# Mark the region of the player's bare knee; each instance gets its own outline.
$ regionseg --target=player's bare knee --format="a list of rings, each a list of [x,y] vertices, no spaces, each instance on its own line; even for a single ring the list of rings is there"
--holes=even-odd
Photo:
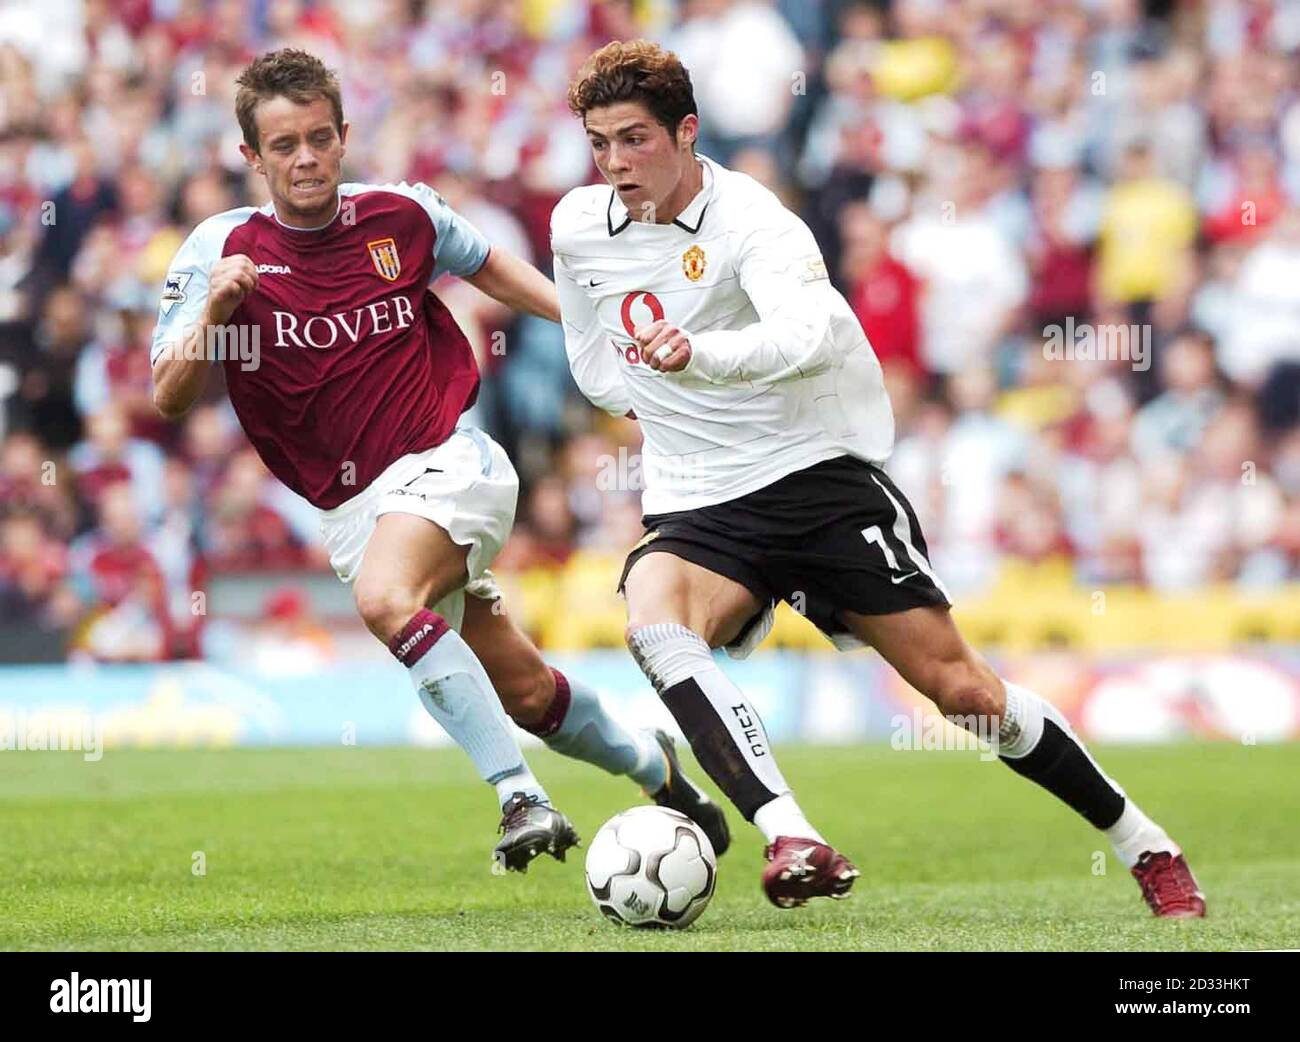
[[[358,613],[372,634],[386,642],[399,632],[406,623],[423,606],[422,599],[417,592],[394,587],[358,583],[354,591],[354,597]]]
[[[996,676],[988,669],[973,663],[963,661],[945,665],[937,671],[932,691],[927,693],[945,716],[976,720],[982,728],[986,722],[999,717],[1001,708]]]

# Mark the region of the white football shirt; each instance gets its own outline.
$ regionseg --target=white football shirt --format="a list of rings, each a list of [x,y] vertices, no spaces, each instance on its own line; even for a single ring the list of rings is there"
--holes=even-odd
[[[567,353],[576,382],[588,400],[618,416],[633,410],[643,429],[644,512],[652,515],[726,502],[762,488],[791,473],[843,454],[883,463],[893,446],[894,423],[879,364],[849,303],[831,285],[820,251],[808,227],[757,181],[703,158],[704,187],[672,224],[634,222],[610,185],[584,186],[567,193],[552,213],[551,238]],[[642,362],[632,331],[660,317],[684,329],[693,348],[691,363],[679,373],[659,373]]]

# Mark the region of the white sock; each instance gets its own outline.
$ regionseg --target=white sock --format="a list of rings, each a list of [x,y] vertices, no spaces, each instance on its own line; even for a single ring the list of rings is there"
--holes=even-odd
[[[541,785],[525,763],[521,771],[497,779],[494,785],[499,803],[503,809],[515,792],[522,792],[526,795],[533,795],[543,802],[549,803],[549,799]]]
[[[811,839],[824,844],[825,840],[821,835],[808,821],[795,800],[793,794],[788,792],[761,806],[754,814],[753,823],[763,834],[768,843],[772,843],[780,836]]]
[[[469,755],[482,779],[495,787],[502,806],[516,790],[548,802],[548,796],[529,769],[517,741],[515,732],[483,667],[468,645],[439,615],[422,608],[388,645],[396,658],[407,667],[423,707]]]
[[[1127,868],[1132,868],[1144,852],[1167,851],[1177,856],[1182,851],[1166,832],[1143,812],[1131,799],[1126,797],[1124,809],[1118,821],[1104,832],[1111,842],[1116,854],[1124,863]]]
[[[629,636],[629,650],[676,720],[692,747],[698,762],[747,820],[772,799],[790,791],[778,767],[759,714],[747,698],[718,667],[704,639],[676,622],[642,626]]]

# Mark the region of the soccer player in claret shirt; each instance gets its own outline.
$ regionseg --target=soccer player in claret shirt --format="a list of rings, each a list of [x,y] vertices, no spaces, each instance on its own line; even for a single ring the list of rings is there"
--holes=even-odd
[[[644,536],[629,554],[620,583],[628,607],[628,647],[679,723],[703,768],[768,841],[763,888],[779,907],[847,895],[858,872],[805,818],[780,772],[753,704],[715,664],[711,648],[746,655],[770,629],[775,600],[792,601],[840,649],[869,645],[950,718],[998,735],[999,755],[1013,770],[1047,789],[1107,836],[1158,916],[1203,916],[1205,904],[1179,847],[1103,772],[1056,709],[1032,691],[1000,678],[964,641],[951,619],[949,595],[931,567],[916,514],[882,467],[892,448],[894,424],[878,361],[846,301],[830,284],[820,251],[806,225],[757,182],[694,153],[698,116],[689,75],[675,56],[643,41],[610,43],[588,59],[569,90],[569,107],[583,120],[597,168],[609,183],[574,189],[555,207],[551,240],[568,357],[577,383],[590,400],[618,416],[634,413],[643,430]]]
[[[503,812],[494,858],[507,869],[522,870],[543,850],[561,859],[578,837],[529,770],[503,709],[558,751],[634,779],[659,803],[686,812],[704,827],[720,853],[729,843],[723,812],[681,773],[667,735],[630,730],[606,711],[595,692],[551,669],[498,605],[500,594],[488,569],[513,526],[518,479],[503,450],[482,432],[459,421],[475,398],[479,380],[470,345],[428,283],[441,272],[453,272],[506,305],[558,321],[555,287],[535,269],[488,242],[426,185],[340,184],[347,133],[337,80],[315,56],[288,48],[256,59],[239,77],[236,107],[247,163],[267,180],[271,203],[232,210],[204,220],[182,245],[167,275],[151,353],[156,405],[169,418],[183,414],[203,392],[213,355],[222,354],[230,399],[248,438],[274,475],[321,510],[323,539],[338,577],[353,584],[359,615],[409,672],[423,706],[471,757],[481,777],[495,787]],[[227,351],[241,331],[246,351]]]

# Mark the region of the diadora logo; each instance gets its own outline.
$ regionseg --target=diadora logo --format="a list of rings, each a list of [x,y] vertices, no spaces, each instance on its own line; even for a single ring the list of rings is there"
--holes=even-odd
[[[430,623],[425,623],[418,632],[414,634],[399,646],[396,653],[396,657],[400,660],[416,646],[416,645],[433,631],[433,627]]]
[[[282,274],[286,275],[291,273],[291,268],[287,265],[265,264],[257,264],[256,270],[258,274]]]
[[[390,494],[412,496],[419,498],[427,502],[434,497],[431,493],[418,491],[410,488],[401,487],[391,490]]]

